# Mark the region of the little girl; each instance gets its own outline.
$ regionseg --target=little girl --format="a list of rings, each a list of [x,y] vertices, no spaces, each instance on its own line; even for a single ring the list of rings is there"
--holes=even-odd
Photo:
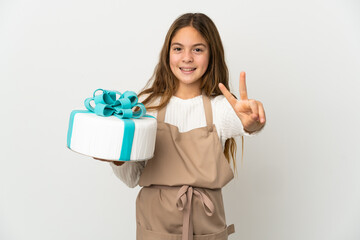
[[[157,118],[158,124],[154,157],[146,162],[112,162],[111,165],[116,175],[130,187],[141,186],[136,202],[137,240],[167,240],[204,239],[223,240],[228,239],[228,235],[234,232],[234,226],[226,224],[221,188],[227,184],[234,176],[230,164],[230,153],[232,156],[234,169],[236,169],[234,154],[236,147],[234,137],[248,135],[259,131],[265,124],[265,115],[262,103],[247,97],[244,71],[240,76],[240,100],[238,100],[228,91],[229,87],[228,70],[225,62],[223,46],[216,27],[210,18],[200,13],[189,13],[181,16],[173,23],[168,32],[160,55],[160,59],[153,76],[139,95],[139,99],[147,108],[147,113]]]

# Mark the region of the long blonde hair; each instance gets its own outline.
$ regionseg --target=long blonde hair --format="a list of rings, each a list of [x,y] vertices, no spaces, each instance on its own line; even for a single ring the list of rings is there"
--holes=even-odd
[[[139,97],[144,94],[150,94],[142,102],[147,108],[147,110],[158,110],[167,105],[171,98],[176,92],[179,85],[177,80],[170,68],[169,63],[169,54],[171,42],[177,31],[184,27],[191,26],[197,30],[208,43],[210,50],[210,52],[208,68],[202,77],[200,89],[208,96],[214,97],[223,94],[218,87],[219,82],[223,84],[229,89],[229,78],[228,69],[225,62],[224,51],[221,39],[216,26],[210,18],[204,14],[200,13],[186,13],[177,18],[173,23],[168,31],[160,54],[160,58],[152,76],[145,86],[138,95]],[[230,138],[226,140],[224,148],[224,155],[230,164],[230,158],[232,158],[235,172],[236,172],[236,142],[234,138]],[[156,106],[147,106],[155,99],[160,96],[162,96],[160,103]],[[244,139],[242,136],[242,153],[243,151],[244,143]],[[243,160],[243,154],[242,155],[242,162]]]

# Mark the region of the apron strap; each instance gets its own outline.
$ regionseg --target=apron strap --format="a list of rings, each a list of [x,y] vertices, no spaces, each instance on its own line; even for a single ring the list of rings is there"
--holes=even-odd
[[[210,129],[211,130],[212,130],[213,120],[212,110],[210,98],[206,95],[204,91],[202,91],[203,102],[205,113],[207,125]]]
[[[164,122],[166,109],[167,105],[166,105],[161,109],[159,110],[157,116],[157,120],[160,122]]]

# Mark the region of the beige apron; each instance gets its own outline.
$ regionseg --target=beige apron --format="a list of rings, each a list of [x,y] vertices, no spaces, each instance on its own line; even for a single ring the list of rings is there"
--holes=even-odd
[[[209,97],[202,93],[207,126],[180,133],[178,127],[164,122],[166,107],[158,111],[157,119],[158,123],[154,158],[149,160],[140,177],[139,185],[143,187],[138,194],[136,201],[137,240],[227,240],[229,234],[234,233],[234,225],[227,226],[226,222],[221,188],[227,184],[234,176],[232,170],[223,153],[222,146],[212,119],[211,103]]]

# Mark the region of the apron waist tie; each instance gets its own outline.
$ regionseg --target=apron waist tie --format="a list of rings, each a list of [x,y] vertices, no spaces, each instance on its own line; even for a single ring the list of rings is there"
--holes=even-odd
[[[198,188],[194,188],[190,186],[186,185],[183,185],[178,192],[177,197],[177,204],[176,202],[177,207],[180,211],[184,211],[183,216],[183,227],[182,240],[193,240],[193,234],[192,211],[192,203],[191,205],[193,195],[199,197],[202,203],[205,212],[208,216],[212,216],[214,212],[214,206],[212,202],[207,196],[207,195]]]
[[[205,212],[208,216],[212,216],[214,212],[215,208],[213,203],[205,193],[199,188],[194,187],[187,185],[183,185],[180,189],[177,194],[177,200],[176,205],[179,211],[183,211],[183,221],[182,240],[193,240],[193,233],[192,210],[192,200],[193,194],[200,199],[202,204]],[[169,186],[156,185],[152,185],[152,187],[159,188],[173,188]]]

